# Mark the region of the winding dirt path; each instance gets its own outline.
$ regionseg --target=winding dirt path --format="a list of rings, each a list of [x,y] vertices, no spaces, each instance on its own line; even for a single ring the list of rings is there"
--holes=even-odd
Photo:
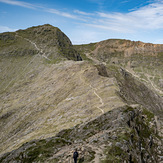
[[[101,104],[98,106],[97,107],[102,113],[103,114],[104,114],[104,110],[101,108],[104,104],[103,100],[102,99],[98,94],[96,91],[98,90],[92,86],[92,85],[87,83],[82,77],[82,73],[83,74],[85,70],[81,70],[80,75],[80,80],[85,84],[89,86],[93,91],[93,92],[98,99],[99,99]]]
[[[102,63],[102,64],[106,65],[106,62],[102,62],[98,60],[97,59],[90,56],[90,53],[85,53],[85,55],[95,63],[98,64]]]
[[[156,87],[150,79],[150,77],[153,77],[148,74],[145,74],[145,75],[152,86],[155,90],[161,94],[163,94],[163,91],[160,90],[156,88]]]
[[[100,155],[103,154],[103,150],[90,144],[86,146],[89,146],[87,147],[93,148],[91,149],[95,152],[95,156],[94,160],[90,161],[93,163],[99,163],[100,161]]]
[[[40,56],[50,61],[52,61],[44,54],[46,53],[43,53],[42,49],[38,48],[39,47],[35,44],[37,43],[35,43],[30,40],[26,38],[22,38],[24,37],[18,35],[18,33],[16,33],[16,37],[19,37],[24,39],[32,44],[39,52],[38,54],[34,56],[31,60],[26,66],[23,71],[22,74],[19,75],[12,79],[7,85],[4,89],[4,91],[8,88],[13,81],[17,79],[20,75],[24,74],[25,71],[29,66],[36,58],[36,57]]]
[[[95,88],[93,88],[90,84],[90,87],[94,90],[94,94],[98,97],[101,103],[101,105],[97,107],[100,111],[101,109],[101,111],[104,115],[104,110],[100,108],[104,105],[102,98],[97,94],[95,90],[97,89]]]
[[[24,38],[24,39],[32,44],[40,53],[39,55],[50,61],[52,60],[48,58],[45,54],[42,49],[38,48],[39,47],[35,44],[37,43],[32,42],[30,39]],[[20,35],[20,37],[21,37],[21,36]]]

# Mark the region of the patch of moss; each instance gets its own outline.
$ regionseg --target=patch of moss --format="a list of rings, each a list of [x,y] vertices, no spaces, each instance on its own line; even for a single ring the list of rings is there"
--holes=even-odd
[[[114,145],[110,147],[107,147],[105,151],[106,158],[103,160],[101,160],[101,163],[120,163],[125,160],[127,160],[127,155],[121,148]]]
[[[56,59],[46,60],[45,63],[51,64],[55,64],[59,63],[64,59],[60,58],[54,58]]]
[[[126,133],[120,134],[118,135],[118,139],[121,143],[122,142],[125,140],[125,141],[129,141],[130,137],[130,134],[128,132],[124,132]]]
[[[32,141],[31,147],[27,148],[25,151],[20,153],[18,157],[15,158],[15,160],[27,163],[30,163],[36,161],[36,162],[39,161],[44,162],[44,160],[45,160],[53,155],[54,152],[58,150],[57,149],[70,143],[65,140],[61,138],[57,137],[56,137],[54,138],[53,138],[49,140],[44,139],[37,141]]]
[[[89,44],[75,45],[73,45],[76,50],[83,53],[87,52],[91,52],[91,51],[95,50],[96,46],[96,43],[91,43]]]
[[[147,118],[148,122],[152,120],[154,118],[154,114],[148,110],[144,108],[142,113],[147,116]]]
[[[89,163],[90,162],[95,158],[95,151],[91,150],[89,150],[89,154],[85,157],[84,161]]]
[[[126,113],[134,110],[135,109],[129,106],[127,106],[127,108],[122,112]]]
[[[6,159],[9,155],[11,153],[7,153],[9,154],[6,154],[2,157],[0,159],[0,163]]]
[[[158,58],[163,59],[163,52],[159,52],[158,54]]]
[[[55,158],[51,160],[48,160],[49,163],[58,163],[59,161],[59,159]]]
[[[69,133],[72,133],[70,132],[74,130],[71,128],[69,129],[65,129],[59,132],[56,136],[59,137],[63,138],[67,140],[68,140],[70,135],[72,135]]]

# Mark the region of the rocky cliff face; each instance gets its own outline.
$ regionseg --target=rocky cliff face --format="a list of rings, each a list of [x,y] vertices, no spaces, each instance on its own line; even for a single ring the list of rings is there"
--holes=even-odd
[[[0,34],[0,70],[1,74],[0,79],[0,149],[0,162],[46,162],[67,163],[72,162],[72,154],[74,149],[77,148],[79,152],[79,162],[87,163],[124,162],[134,163],[153,162],[157,163],[162,161],[163,151],[162,147],[163,125],[163,107],[162,92],[160,82],[163,79],[162,74],[162,55],[161,51],[162,45],[145,44],[140,42],[134,42],[123,40],[110,40],[99,43],[77,46],[73,47],[69,39],[57,28],[47,25],[34,27],[25,30],[20,30],[14,33],[6,33]],[[129,54],[123,51],[135,48],[137,45],[141,54],[137,54],[135,51]],[[85,60],[78,62],[66,59],[80,60],[79,52]],[[144,47],[146,49],[142,52],[140,47]],[[150,53],[155,49],[156,53]],[[114,53],[110,52],[114,49]]]
[[[108,40],[97,43],[93,52],[97,56],[101,54],[102,55],[107,54],[105,55],[110,55],[108,54],[115,56],[119,54],[124,55],[124,57],[129,57],[135,54],[140,54],[146,56],[154,56],[158,55],[163,52],[163,45],[159,44],[144,43],[139,41],[135,42],[136,41],[124,40],[118,40],[114,39],[116,40]]]

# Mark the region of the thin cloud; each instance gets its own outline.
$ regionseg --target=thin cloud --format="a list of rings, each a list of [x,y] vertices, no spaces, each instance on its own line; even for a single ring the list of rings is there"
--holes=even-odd
[[[88,18],[87,16],[87,18],[80,15],[77,15],[66,12],[60,11],[55,9],[51,9],[47,8],[49,9],[45,9],[45,11],[50,13],[58,15],[64,17],[77,20],[78,21],[86,22]]]
[[[35,9],[35,6],[32,4],[25,2],[21,1],[9,0],[0,0],[0,2],[5,3],[11,5],[13,5],[27,8]]]
[[[85,19],[83,19],[76,15],[68,13],[69,12],[64,12],[56,9],[46,8],[43,6],[33,4],[24,2],[23,1],[9,0],[0,0],[0,2],[5,3],[11,5],[13,5],[27,8],[34,9],[41,9],[42,11],[54,14],[65,17],[73,19],[77,19],[80,20],[85,21]],[[79,13],[81,14],[85,13],[83,12],[84,13]]]
[[[77,16],[70,14],[66,12],[64,12],[54,9],[46,9],[46,13],[47,12],[59,15],[60,16],[67,17],[68,18],[77,19]]]
[[[6,26],[0,26],[0,33],[5,32],[9,31],[7,32],[13,32],[17,30],[18,29],[13,29]]]
[[[32,9],[38,9],[44,11],[42,12],[46,12],[58,15],[66,18],[75,19],[77,23],[81,23],[81,25],[90,26],[101,29],[108,30],[117,31],[122,33],[126,33],[126,32],[130,33],[135,32],[141,30],[150,30],[163,29],[163,2],[161,1],[155,1],[155,2],[140,8],[136,9],[133,10],[127,13],[121,13],[115,12],[117,13],[111,13],[99,12],[89,13],[78,10],[77,9],[70,12],[65,12],[61,10],[56,9],[46,8],[43,6],[39,6],[21,1],[11,0],[0,0],[0,2],[12,5],[15,5]],[[91,2],[98,3],[101,1],[99,0],[90,0]]]
[[[117,25],[115,24],[117,23],[109,23],[107,24],[100,25],[98,24],[84,24],[87,26],[94,27],[92,28],[97,28],[109,31],[113,31],[121,33],[131,33],[135,32],[131,29],[127,29],[124,27],[123,26],[121,27]]]
[[[136,31],[142,29],[149,29],[147,30],[153,29],[151,30],[159,29],[163,29],[163,3],[161,2],[159,3],[153,3],[146,6],[140,8],[134,11],[127,13],[109,13],[97,12],[97,14],[96,23],[88,24],[91,25],[93,27],[105,29],[110,29],[115,31],[128,32]]]
[[[93,13],[89,13],[78,10],[73,10],[75,11],[73,12],[78,14],[87,16],[94,15]]]
[[[121,2],[119,2],[123,4],[124,3],[128,3],[129,1],[130,0],[125,0]]]

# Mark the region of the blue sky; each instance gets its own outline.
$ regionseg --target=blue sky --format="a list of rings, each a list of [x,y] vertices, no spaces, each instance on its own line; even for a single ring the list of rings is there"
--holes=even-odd
[[[27,0],[0,0],[0,33],[8,31],[14,31],[20,29],[25,29],[29,27],[34,26],[46,24],[50,24],[59,28],[70,38],[73,44],[81,44],[95,42],[113,38],[126,39],[137,41],[139,40],[144,42],[157,43],[163,44],[163,0],[97,0]]]

